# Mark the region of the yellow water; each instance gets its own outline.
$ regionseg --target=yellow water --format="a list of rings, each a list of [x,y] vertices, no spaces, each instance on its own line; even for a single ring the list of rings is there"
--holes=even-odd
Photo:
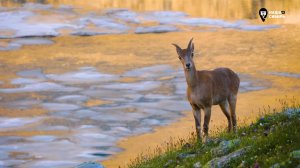
[[[217,0],[213,0],[209,1],[205,0],[178,0],[174,1],[168,0],[131,0],[127,1],[121,0],[95,0],[91,1],[73,0],[44,0],[40,1],[34,0],[27,0],[23,2],[38,2],[46,4],[50,4],[56,6],[65,5],[69,5],[87,11],[104,10],[110,8],[127,8],[136,11],[146,11],[163,10],[182,11],[190,15],[195,16],[223,19],[253,19],[258,17],[257,12],[261,7],[265,7],[269,10],[284,10],[290,15],[294,15],[299,12],[300,7],[300,3],[298,0],[278,1],[254,0],[225,0],[221,1]],[[20,6],[22,1],[3,0],[0,2],[0,6],[11,7]]]

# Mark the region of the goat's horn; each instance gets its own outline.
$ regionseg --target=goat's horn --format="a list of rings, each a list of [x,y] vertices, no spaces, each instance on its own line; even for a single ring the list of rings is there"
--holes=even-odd
[[[192,37],[188,44],[188,47],[186,48],[190,49],[191,48],[191,44],[192,44],[193,39]]]

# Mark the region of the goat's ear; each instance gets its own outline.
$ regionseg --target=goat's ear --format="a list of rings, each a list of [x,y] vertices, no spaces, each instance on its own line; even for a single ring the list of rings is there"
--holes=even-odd
[[[176,48],[176,49],[178,56],[181,56],[182,54],[182,49],[176,44],[172,43],[172,46],[173,44]]]

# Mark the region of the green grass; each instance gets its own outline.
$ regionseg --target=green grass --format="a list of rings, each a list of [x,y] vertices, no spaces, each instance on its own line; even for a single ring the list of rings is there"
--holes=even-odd
[[[293,151],[300,150],[300,111],[299,104],[291,104],[283,103],[283,107],[278,111],[265,110],[265,114],[258,118],[256,122],[250,125],[239,128],[236,133],[232,133],[220,132],[205,143],[199,142],[196,139],[195,134],[185,140],[181,139],[177,141],[171,141],[167,143],[167,149],[163,151],[161,148],[157,148],[154,154],[148,155],[141,155],[130,163],[129,168],[152,168],[177,167],[192,168],[195,163],[200,162],[202,166],[209,166],[208,162],[218,156],[219,157],[225,156],[232,152],[245,148],[245,153],[229,161],[224,167],[253,167],[255,164],[261,167],[270,167],[275,164],[279,167],[296,167],[300,165],[300,158],[297,158],[291,154]],[[239,140],[239,142],[231,147],[224,155],[216,155],[212,152],[214,148],[218,147],[221,141]],[[191,157],[179,157],[183,155],[188,155]],[[288,110],[291,115],[286,114]]]

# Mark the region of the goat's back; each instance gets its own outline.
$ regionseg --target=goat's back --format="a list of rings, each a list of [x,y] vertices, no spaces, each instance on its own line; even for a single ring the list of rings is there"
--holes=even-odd
[[[217,104],[224,100],[233,95],[236,95],[238,92],[240,81],[240,80],[237,74],[230,69],[228,68],[219,68],[209,71],[208,70],[198,71],[198,73],[199,84],[203,87],[199,90],[200,94],[204,96],[205,97],[209,96],[213,100],[213,104]]]
[[[218,68],[211,71],[212,73],[213,83],[215,88],[225,89],[230,91],[231,93],[236,94],[237,94],[239,88],[240,82],[240,80],[237,74],[230,69],[228,68]]]

